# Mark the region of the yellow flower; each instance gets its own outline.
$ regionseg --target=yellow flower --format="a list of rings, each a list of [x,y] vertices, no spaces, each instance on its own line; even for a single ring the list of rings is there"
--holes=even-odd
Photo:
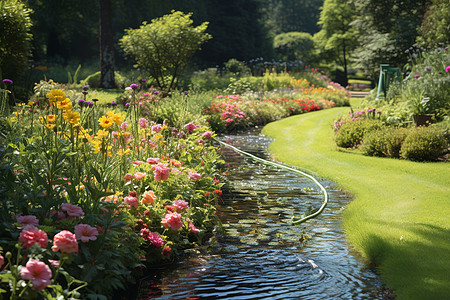
[[[119,125],[123,122],[123,118],[121,114],[119,113],[114,113],[114,111],[109,111],[111,112],[106,113],[106,116],[111,119],[112,119],[112,121],[118,125]]]
[[[94,149],[94,153],[96,153],[100,152],[101,148],[101,141],[96,140],[92,140],[91,143],[93,145]]]
[[[55,102],[64,100],[66,97],[65,93],[61,90],[59,89],[55,89],[57,90],[53,90],[48,93],[47,94],[47,98],[48,98],[50,102]]]
[[[102,126],[105,130],[106,129],[112,126],[113,124],[113,120],[110,118],[106,116],[103,116],[99,119],[99,123],[101,127]]]
[[[74,112],[70,110],[67,110],[63,112],[63,116],[66,121],[72,124],[78,124],[80,120],[80,114],[78,112]]]
[[[54,115],[48,115],[46,116],[47,122],[53,123],[54,121],[55,123],[56,117],[55,115]]]
[[[30,101],[29,103],[28,101],[28,105],[32,106],[32,104],[33,106],[35,102]]]
[[[56,126],[53,124],[46,124],[45,126],[49,129],[52,129]]]
[[[154,136],[154,139],[159,139],[164,137],[160,134],[158,134]]]
[[[117,153],[118,155],[122,156],[126,154],[128,154],[132,151],[130,149],[126,149],[125,152],[123,149],[119,149]]]
[[[101,139],[108,136],[109,132],[101,129],[99,130],[98,130],[97,134],[97,138]]]
[[[73,107],[71,100],[69,98],[65,98],[65,99],[61,101],[57,101],[56,104],[58,109],[60,109],[71,110]]]

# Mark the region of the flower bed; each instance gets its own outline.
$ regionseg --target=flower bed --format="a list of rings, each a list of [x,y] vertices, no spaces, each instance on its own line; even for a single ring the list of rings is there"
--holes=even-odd
[[[218,223],[215,212],[224,178],[219,166],[223,164],[216,148],[209,143],[212,133],[207,127],[190,122],[179,128],[172,127],[167,121],[157,124],[137,114],[138,106],[131,100],[131,107],[125,112],[98,107],[95,102],[80,101],[78,107],[60,90],[52,90],[47,95],[48,100],[24,105],[8,125],[8,135],[2,140],[6,146],[1,153],[0,208],[1,234],[0,251],[1,285],[0,293],[10,299],[34,299],[40,297],[88,297],[102,299],[109,297],[118,289],[124,288],[146,266],[172,260],[186,249],[204,242]]]

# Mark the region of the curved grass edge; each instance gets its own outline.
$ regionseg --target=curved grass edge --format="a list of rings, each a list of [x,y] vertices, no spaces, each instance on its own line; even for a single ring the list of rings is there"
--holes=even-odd
[[[262,132],[268,136],[275,139],[269,148],[275,159],[299,168],[309,170],[331,180],[355,197],[344,211],[343,218],[344,230],[349,241],[378,271],[387,287],[393,290],[398,299],[444,299],[450,295],[450,279],[449,275],[450,257],[450,183],[450,163],[421,163],[402,160],[368,157],[347,151],[341,151],[335,146],[332,127],[333,121],[337,116],[349,112],[349,108],[335,108],[286,118],[266,125]]]

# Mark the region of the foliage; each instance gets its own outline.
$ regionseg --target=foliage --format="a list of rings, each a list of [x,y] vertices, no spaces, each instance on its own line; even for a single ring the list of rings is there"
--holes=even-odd
[[[363,69],[369,74],[373,75],[373,70],[377,70],[382,63],[389,64],[394,67],[402,67],[406,62],[406,58],[403,54],[404,51],[413,45],[418,34],[417,29],[419,26],[424,12],[422,8],[423,1],[419,0],[414,0],[406,1],[400,0],[388,1],[366,0],[353,0],[356,14],[355,19],[352,25],[359,33],[357,39],[359,44],[354,53],[356,66]]]
[[[190,85],[194,90],[209,91],[218,90],[222,91],[228,87],[231,81],[235,76],[230,73],[220,74],[220,71],[216,68],[210,68],[194,72],[190,78]]]
[[[373,156],[396,158],[400,158],[400,152],[403,142],[407,136],[409,131],[407,128],[401,128],[391,127],[385,126],[377,130],[367,133],[364,138],[361,149],[364,155]]]
[[[415,161],[433,161],[444,154],[445,154],[449,146],[447,141],[442,131],[438,128],[432,126],[428,127],[418,127],[412,130],[408,135],[404,141],[401,148],[401,157],[407,159]]]
[[[369,119],[359,119],[351,122],[343,123],[340,127],[336,134],[335,138],[337,146],[344,148],[351,148],[358,147],[362,142],[366,134],[370,132],[381,128],[383,123],[379,120]]]
[[[239,61],[236,59],[229,59],[224,65],[226,70],[231,73],[235,75],[242,76],[246,75],[250,75],[250,68],[243,62]]]
[[[15,0],[5,0],[0,2],[0,28],[3,28],[0,31],[0,77],[11,79],[16,82],[23,78],[25,72],[28,68],[30,64],[31,52],[31,45],[32,37],[31,30],[32,24],[30,16],[32,12],[23,2]]]
[[[298,60],[304,63],[308,64],[312,62],[313,58],[314,46],[314,42],[311,34],[304,32],[288,32],[279,34],[274,37],[274,46],[275,52],[278,56],[280,58],[285,61],[294,61]]]
[[[140,268],[164,261],[169,262],[187,249],[202,243],[216,226],[215,208],[225,178],[219,168],[222,163],[216,148],[207,142],[212,135],[206,126],[195,125],[187,120],[178,127],[169,127],[167,121],[160,124],[150,121],[139,114],[140,106],[135,94],[137,85],[131,85],[131,101],[126,113],[109,109],[105,112],[94,102],[79,99],[77,106],[62,90],[51,90],[47,95],[48,100],[43,103],[32,102],[20,106],[11,119],[0,157],[0,213],[0,246],[4,252],[18,257],[7,265],[0,275],[2,292],[32,298],[53,294],[77,297],[111,297],[115,290],[125,288],[128,281],[138,274]],[[28,267],[29,257],[34,259],[46,270],[46,285],[39,289],[31,279],[18,272]],[[74,237],[71,243],[71,252],[58,251],[57,247],[62,233]],[[29,230],[48,238],[49,243],[42,238],[35,243]],[[41,93],[48,85],[43,83],[37,90]],[[60,261],[54,268],[53,260]]]
[[[321,26],[321,30],[313,36],[319,51],[319,56],[327,56],[339,63],[344,68],[344,78],[343,82],[339,82],[344,86],[347,86],[347,70],[348,60],[352,51],[356,48],[356,36],[357,32],[351,24],[355,13],[354,5],[350,2],[342,0],[325,0],[320,15],[319,25]]]
[[[92,88],[98,88],[100,85],[100,80],[101,72],[99,71],[86,77],[85,79],[81,81],[81,85],[88,85]],[[127,84],[129,84],[128,80],[124,77],[117,71],[114,72],[115,85],[120,88],[124,88]]]
[[[440,43],[445,44],[450,44],[450,1],[432,0],[426,11],[424,16],[422,22],[419,32],[420,34],[417,38],[418,43],[423,46],[439,46]]]
[[[136,60],[136,66],[147,72],[156,80],[158,87],[168,92],[176,87],[179,77],[188,63],[195,53],[200,49],[202,44],[213,37],[209,34],[205,32],[209,23],[205,22],[196,27],[193,26],[192,13],[186,14],[179,11],[172,11],[171,14],[152,20],[150,24],[143,22],[139,29],[128,29],[120,41],[120,44],[126,54],[132,57]]]

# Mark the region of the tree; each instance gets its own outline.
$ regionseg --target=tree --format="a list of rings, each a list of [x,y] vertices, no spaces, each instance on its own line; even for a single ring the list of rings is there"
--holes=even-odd
[[[414,45],[426,6],[427,0],[392,0],[388,1],[370,0],[352,0],[355,6],[356,13],[354,22],[352,24],[359,32],[358,38],[359,45],[354,54],[354,60],[358,67],[365,69],[368,73],[379,67],[379,64],[386,63],[392,66],[401,67],[406,63],[408,58],[404,51]]]
[[[304,32],[290,32],[277,35],[274,39],[274,47],[275,51],[283,60],[287,61],[291,61],[300,60],[305,63],[310,63],[313,58],[314,42],[311,34]]]
[[[450,44],[450,0],[432,0],[432,4],[428,8],[425,14],[419,31],[421,35],[417,38],[417,42],[423,46],[436,46],[440,43],[446,45]]]
[[[26,7],[21,1],[13,0],[3,0],[0,4],[0,77],[11,79],[15,82],[22,78],[30,63],[31,53],[31,45],[32,35],[30,31],[32,26],[31,17],[30,19],[31,10]]]
[[[100,83],[99,87],[102,88],[110,89],[115,87],[114,68],[114,41],[113,36],[112,15],[112,11],[111,0],[99,0],[99,37],[100,59],[100,71],[101,69]]]
[[[176,87],[178,79],[195,52],[201,49],[201,45],[213,37],[205,32],[209,23],[205,22],[194,28],[191,17],[192,13],[185,14],[179,11],[172,11],[171,14],[152,20],[150,24],[144,23],[137,29],[128,29],[120,41],[120,44],[126,54],[132,57],[137,61],[136,66],[148,72],[155,80],[159,88],[167,92]]]
[[[324,4],[321,10],[320,17],[318,24],[321,26],[321,30],[316,34],[314,35],[314,39],[322,55],[324,55],[340,64],[344,70],[344,77],[340,83],[345,86],[348,84],[347,72],[350,53],[357,47],[356,36],[357,32],[351,24],[354,16],[354,7],[350,2],[343,0],[325,0]]]

